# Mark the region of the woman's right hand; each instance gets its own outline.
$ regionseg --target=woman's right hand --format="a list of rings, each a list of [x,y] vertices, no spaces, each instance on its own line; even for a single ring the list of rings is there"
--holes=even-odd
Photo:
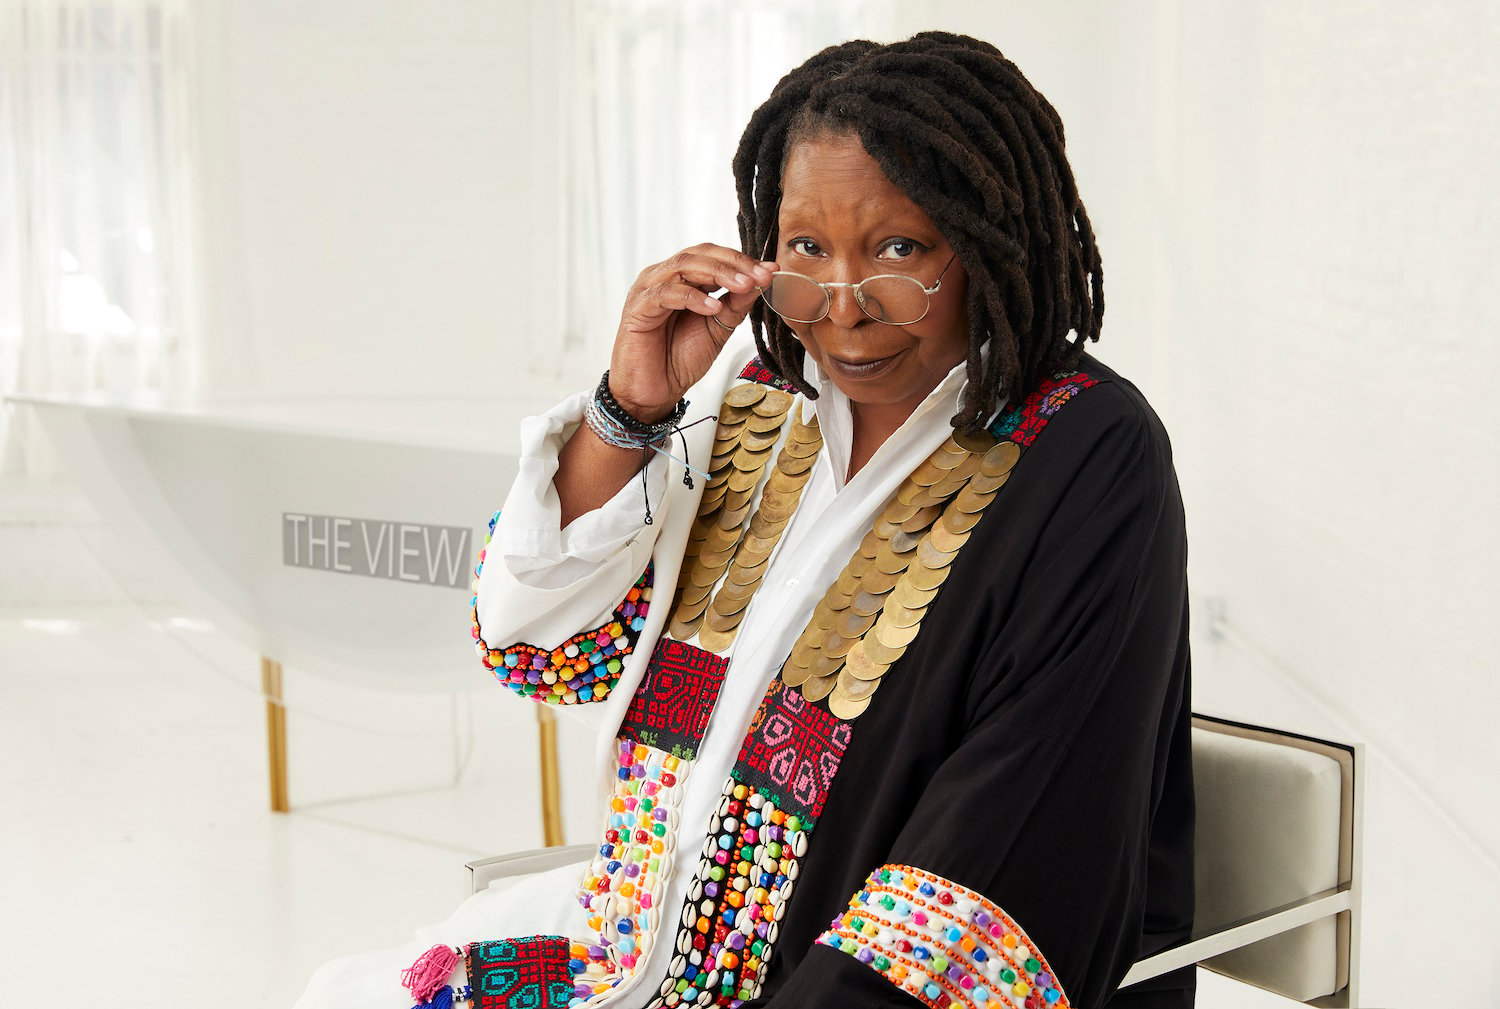
[[[616,401],[634,417],[651,423],[668,415],[685,392],[705,374],[735,327],[745,318],[761,287],[769,284],[776,263],[762,263],[737,250],[705,243],[685,250],[642,271],[628,292],[612,353],[610,369],[610,390]],[[722,300],[710,296],[709,291],[726,289]]]

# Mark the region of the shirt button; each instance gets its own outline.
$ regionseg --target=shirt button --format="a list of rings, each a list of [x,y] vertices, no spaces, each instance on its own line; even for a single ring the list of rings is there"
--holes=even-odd
[[[785,586],[788,589],[794,589],[799,583],[799,579],[794,577],[795,578],[788,579]]]

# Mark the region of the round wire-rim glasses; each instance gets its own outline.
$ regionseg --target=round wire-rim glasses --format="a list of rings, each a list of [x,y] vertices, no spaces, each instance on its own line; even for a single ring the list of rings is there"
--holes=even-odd
[[[863,313],[874,320],[891,325],[911,325],[923,319],[930,309],[930,296],[940,290],[942,279],[956,257],[956,251],[930,288],[915,278],[898,274],[885,274],[869,277],[857,283],[839,282],[819,282],[793,271],[777,271],[760,294],[772,311],[788,322],[810,324],[822,321],[831,311],[831,288],[851,288]]]

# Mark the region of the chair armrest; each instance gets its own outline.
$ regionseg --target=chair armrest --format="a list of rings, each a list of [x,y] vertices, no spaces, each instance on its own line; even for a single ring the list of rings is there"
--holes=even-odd
[[[1313,921],[1349,910],[1351,903],[1350,887],[1347,883],[1278,908],[1229,924],[1205,935],[1140,960],[1130,970],[1120,984],[1122,988],[1291,930]]]
[[[465,863],[465,867],[469,874],[471,894],[484,889],[493,881],[497,879],[540,872],[575,862],[581,862],[596,850],[596,846],[589,844],[579,844],[570,846],[535,849],[479,859]]]

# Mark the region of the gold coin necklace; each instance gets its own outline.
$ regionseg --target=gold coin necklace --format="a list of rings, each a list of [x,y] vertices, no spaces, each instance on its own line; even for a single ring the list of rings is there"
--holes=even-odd
[[[813,702],[826,698],[831,713],[844,720],[856,719],[867,708],[888,669],[917,636],[929,605],[948,576],[953,560],[986,507],[1006,481],[1020,454],[1019,446],[980,435],[977,439],[950,437],[907,477],[845,568],[819,602],[782,669],[780,678]]]
[[[716,433],[709,478],[690,536],[668,631],[672,637],[686,641],[696,634],[703,648],[720,653],[733,642],[753,594],[758,589],[770,558],[797,505],[823,440],[815,417],[809,422],[795,420],[752,514],[751,500],[769,462],[772,451],[794,401],[789,393],[752,383],[733,387],[726,397]]]
[[[781,679],[815,702],[826,698],[829,709],[840,719],[854,719],[865,710],[888,669],[917,636],[927,609],[946,579],[953,560],[1019,458],[1020,446],[984,434],[950,436],[904,480],[835,582],[819,602],[781,670]],[[795,420],[752,514],[751,504],[794,400],[790,394],[752,382],[730,388],[719,416],[708,480],[690,536],[669,625],[670,636],[685,641],[697,634],[701,647],[718,653],[733,643],[777,544],[797,506],[823,441],[816,420]]]

